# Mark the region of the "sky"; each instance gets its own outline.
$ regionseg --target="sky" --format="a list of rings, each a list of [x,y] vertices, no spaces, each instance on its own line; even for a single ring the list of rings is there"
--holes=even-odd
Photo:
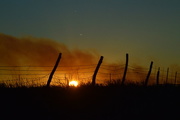
[[[129,53],[131,63],[132,63],[148,66],[152,60],[156,65],[165,67],[173,65],[180,65],[180,47],[179,49],[180,41],[180,0],[0,0],[0,33],[1,33],[17,37],[31,36],[39,38],[46,38],[54,40],[64,44],[71,49],[77,48],[79,49],[96,51],[110,62],[114,62],[125,61],[125,54]]]

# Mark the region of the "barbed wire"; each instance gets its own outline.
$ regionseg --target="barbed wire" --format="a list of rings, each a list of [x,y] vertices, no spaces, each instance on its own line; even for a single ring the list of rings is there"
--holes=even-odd
[[[26,65],[28,66],[0,66],[0,79],[1,77],[0,81],[2,81],[1,79],[5,79],[3,81],[16,81],[20,79],[23,80],[31,80],[35,82],[39,81],[46,78],[47,80],[48,78],[48,77],[53,68],[53,66],[30,66]],[[92,76],[96,67],[96,64],[91,64],[89,65],[80,65],[64,66],[59,65],[53,77],[54,81],[56,80],[60,80],[60,81],[68,79],[72,79],[73,77],[78,78],[78,80],[88,80],[92,79]],[[115,79],[121,79],[124,72],[125,64],[121,65],[112,65],[102,64],[100,67],[97,78],[97,80],[101,78],[101,80],[110,79],[114,78]],[[175,78],[177,82],[179,81],[180,83],[180,73],[176,71],[173,71],[165,69],[159,69],[157,68],[159,67],[154,67],[153,69],[152,67],[152,72],[150,76],[152,78],[156,79],[158,69],[160,71],[160,79],[164,81],[164,80],[168,79],[168,81],[173,81]],[[130,77],[134,76],[138,78],[135,79],[145,79],[145,77],[149,70],[149,68],[142,67],[134,65],[128,65],[127,76],[127,77],[131,76]],[[20,76],[20,78],[13,79],[12,80],[13,76]],[[12,78],[6,79],[5,78],[5,76],[12,76]],[[38,77],[41,76],[43,75],[46,77]],[[33,77],[26,77],[28,76],[35,76]],[[168,75],[167,77],[167,73],[168,71]],[[46,74],[44,73],[45,71],[46,73]]]

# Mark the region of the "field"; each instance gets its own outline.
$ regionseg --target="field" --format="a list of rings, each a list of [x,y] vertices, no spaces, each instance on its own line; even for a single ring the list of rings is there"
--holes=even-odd
[[[1,86],[0,89],[1,116],[1,120],[10,119],[25,119],[33,119],[50,120],[54,119],[71,120],[98,120],[102,119],[103,120],[130,119],[157,120],[169,119],[173,120],[180,119],[179,111],[180,105],[180,99],[179,95],[180,91],[180,87],[171,85],[153,86],[128,85],[122,86],[93,86],[95,87],[87,85],[79,87],[71,87],[67,88],[59,87],[31,87],[29,88],[25,87],[13,88],[9,88]]]

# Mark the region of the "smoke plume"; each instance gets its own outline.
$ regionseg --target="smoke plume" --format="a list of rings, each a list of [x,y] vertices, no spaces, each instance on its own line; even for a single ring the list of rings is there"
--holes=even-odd
[[[0,65],[15,66],[21,65],[38,66],[53,66],[55,63],[59,53],[62,53],[62,58],[60,62],[61,65],[69,65],[69,66],[73,65],[92,64],[97,62],[97,54],[88,51],[84,51],[77,49],[73,50],[69,50],[68,47],[61,43],[52,40],[41,38],[27,37],[19,38],[3,34],[0,34]]]
[[[19,38],[3,34],[0,34],[0,66],[54,66],[54,65],[59,54],[60,53],[62,53],[62,55],[59,66],[69,66],[88,65],[97,64],[98,61],[100,56],[99,54],[88,50],[81,50],[77,49],[71,50],[68,47],[61,43],[48,39],[43,38],[27,37],[23,37]],[[112,80],[121,79],[123,74],[125,65],[123,64],[110,64],[103,60],[103,64],[101,67],[97,76],[97,80],[104,80],[102,79]],[[69,67],[61,69],[59,70],[63,70],[59,72],[58,75],[62,74],[64,76],[70,76],[69,78],[75,77],[80,80],[82,78],[87,80],[92,78],[93,72],[96,66],[92,66],[89,68],[84,69],[86,68],[79,69],[79,67],[76,69],[73,68],[72,71]],[[125,78],[129,81],[136,81],[140,82],[145,80],[148,72],[149,68],[145,68],[140,66],[135,65],[131,66],[131,64],[128,68],[127,77]],[[156,70],[155,68],[152,72],[151,79],[156,79]],[[176,65],[172,66],[173,70],[173,72],[176,72],[180,67]],[[29,74],[29,72],[25,71],[21,71],[22,74]],[[1,71],[1,74],[5,74],[9,71]],[[160,78],[163,74],[162,71],[160,75]],[[10,72],[14,73],[17,71],[10,71]],[[151,80],[151,82],[155,83],[156,82]],[[34,74],[38,74],[33,72],[32,72]],[[2,69],[6,69],[8,68],[4,68]],[[65,72],[62,71],[64,70]]]

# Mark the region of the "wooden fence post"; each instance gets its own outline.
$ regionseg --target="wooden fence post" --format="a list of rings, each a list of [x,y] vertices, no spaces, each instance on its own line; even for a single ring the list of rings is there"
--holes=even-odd
[[[146,78],[145,83],[144,85],[147,86],[148,84],[149,78],[152,70],[153,62],[151,62],[150,66],[149,71]]]
[[[159,66],[157,73],[156,81],[156,85],[159,85],[159,76],[160,72],[160,68]]]
[[[110,75],[110,84],[112,81],[111,72]]]
[[[52,80],[52,78],[54,74],[54,72],[55,72],[57,67],[58,67],[59,62],[61,58],[61,54],[62,55],[60,52],[54,67],[51,73],[47,82],[47,85],[45,86],[49,87]]]
[[[123,86],[126,78],[126,75],[128,67],[129,56],[130,55],[126,54],[126,62],[123,76],[122,81],[121,85],[122,84]]]
[[[103,60],[103,56],[101,56],[99,61],[94,72],[92,79],[92,84],[91,82],[92,86],[95,86],[96,82],[96,76],[100,67],[101,64]]]
[[[177,74],[177,70],[175,74],[175,79],[174,84],[176,85]]]
[[[168,80],[169,68],[167,68],[166,80],[165,84],[168,84]]]

